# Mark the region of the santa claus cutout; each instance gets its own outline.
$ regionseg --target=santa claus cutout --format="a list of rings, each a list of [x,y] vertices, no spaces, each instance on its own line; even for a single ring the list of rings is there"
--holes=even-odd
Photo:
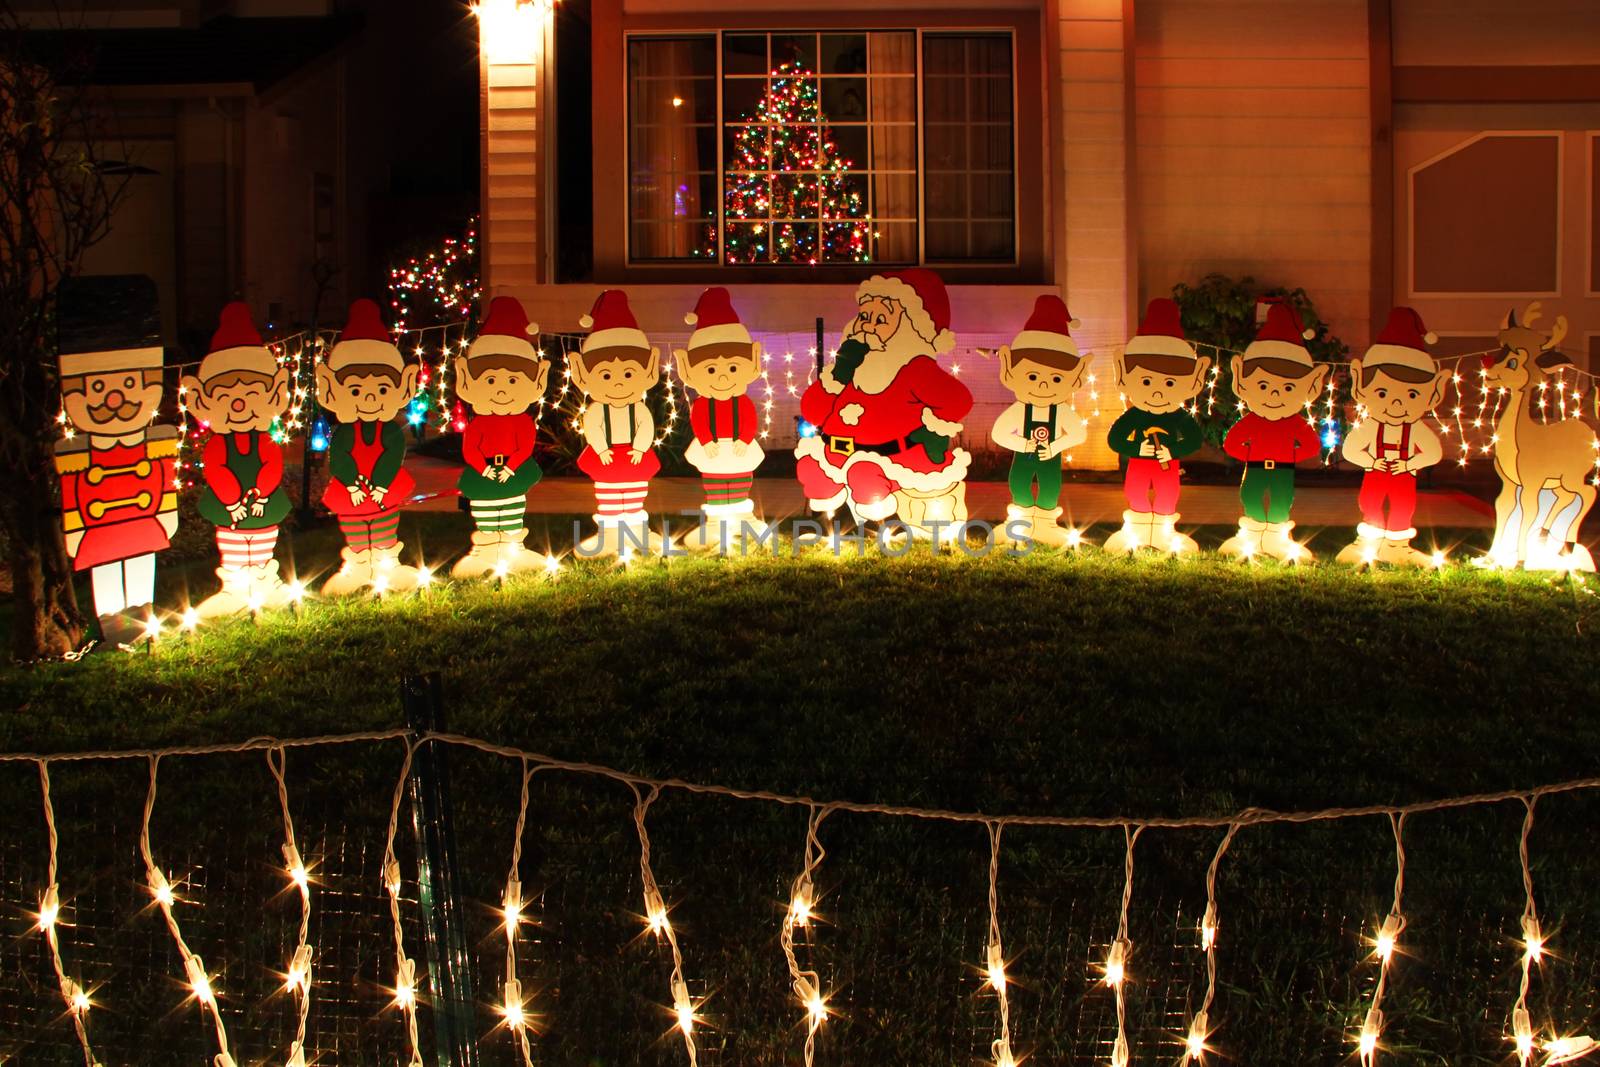
[[[801,398],[802,419],[808,424],[796,449],[798,477],[812,509],[829,516],[844,504],[858,521],[899,518],[914,535],[936,540],[967,519],[964,481],[972,457],[953,443],[974,400],[966,387],[938,365],[935,356],[954,349],[948,298],[942,280],[930,270],[913,268],[870,278],[856,289],[857,314],[847,327],[835,357]]]

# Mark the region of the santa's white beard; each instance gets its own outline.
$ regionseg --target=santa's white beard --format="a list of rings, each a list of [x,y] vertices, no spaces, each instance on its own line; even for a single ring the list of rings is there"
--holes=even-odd
[[[872,334],[845,332],[844,340],[857,339],[873,348],[864,358],[853,377],[853,384],[861,391],[873,394],[880,393],[887,389],[904,366],[917,356],[932,355],[932,345],[917,334],[908,319],[903,319],[899,328],[880,348],[878,336]],[[841,389],[832,377],[833,365],[829,364],[823,372],[825,386],[835,393]]]

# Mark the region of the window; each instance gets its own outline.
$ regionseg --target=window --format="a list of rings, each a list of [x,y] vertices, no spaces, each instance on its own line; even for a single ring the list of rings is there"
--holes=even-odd
[[[1016,260],[1012,34],[947,32],[885,31],[739,32],[677,36],[633,36],[628,39],[629,257],[635,263],[701,263],[737,265],[1012,263]]]

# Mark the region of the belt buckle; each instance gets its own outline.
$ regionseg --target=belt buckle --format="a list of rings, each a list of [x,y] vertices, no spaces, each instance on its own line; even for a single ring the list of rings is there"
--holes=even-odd
[[[1263,461],[1263,469],[1268,470],[1274,470],[1277,465],[1275,460],[1268,459],[1268,460]]]
[[[496,467],[502,467],[506,466],[506,456],[503,454],[495,454],[492,461],[492,465]]]
[[[855,438],[835,435],[829,435],[829,451],[848,456],[854,453],[856,449]]]

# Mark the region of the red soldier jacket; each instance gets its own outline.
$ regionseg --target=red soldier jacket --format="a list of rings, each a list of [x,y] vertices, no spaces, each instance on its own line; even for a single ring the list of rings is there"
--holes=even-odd
[[[68,534],[84,533],[73,559],[77,571],[166,549],[171,543],[159,516],[176,513],[178,504],[175,480],[179,433],[174,426],[153,426],[135,442],[121,439],[104,446],[88,435],[57,443],[55,463],[61,482],[64,531]]]
[[[1276,420],[1269,420],[1250,411],[1229,429],[1224,441],[1224,451],[1230,456],[1241,461],[1291,464],[1318,456],[1321,450],[1321,441],[1315,429],[1299,414]]]

